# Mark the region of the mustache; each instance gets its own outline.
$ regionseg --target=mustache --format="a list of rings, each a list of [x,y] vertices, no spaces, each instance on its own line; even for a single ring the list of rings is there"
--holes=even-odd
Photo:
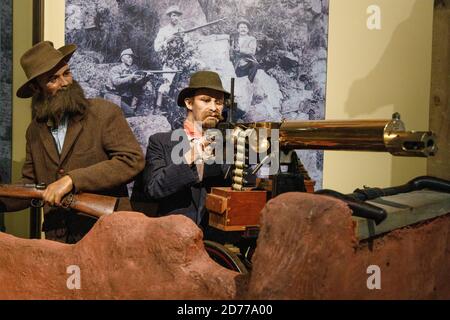
[[[214,112],[206,111],[203,115],[203,119],[206,119],[208,117],[214,117],[218,119],[220,121],[224,120],[224,117],[223,117],[221,112]]]

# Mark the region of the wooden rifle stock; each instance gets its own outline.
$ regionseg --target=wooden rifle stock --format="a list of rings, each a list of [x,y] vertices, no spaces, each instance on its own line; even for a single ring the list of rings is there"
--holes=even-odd
[[[61,203],[61,207],[66,208],[70,208],[74,210],[93,217],[99,218],[104,215],[112,214],[115,210],[117,205],[117,198],[114,197],[89,193],[84,193],[74,194],[70,193],[64,197]],[[37,185],[33,184],[24,184],[20,185],[8,184],[0,184],[0,197],[14,198],[19,199],[42,200],[44,191],[47,186],[40,184]]]

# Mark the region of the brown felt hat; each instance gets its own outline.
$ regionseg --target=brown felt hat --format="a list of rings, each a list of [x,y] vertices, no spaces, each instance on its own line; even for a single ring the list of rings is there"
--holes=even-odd
[[[185,101],[184,103],[185,98],[191,97],[195,91],[195,90],[205,88],[214,90],[219,91],[223,93],[225,98],[229,98],[231,94],[224,89],[221,80],[219,76],[216,72],[210,71],[198,71],[192,75],[190,79],[189,86],[180,91],[177,101],[178,106],[185,107]]]
[[[21,98],[28,98],[33,96],[34,92],[30,85],[35,78],[51,70],[55,67],[62,61],[68,62],[78,46],[71,44],[55,49],[52,42],[48,41],[44,41],[35,45],[23,54],[20,61],[22,67],[28,79],[29,80],[17,90],[16,95]]]

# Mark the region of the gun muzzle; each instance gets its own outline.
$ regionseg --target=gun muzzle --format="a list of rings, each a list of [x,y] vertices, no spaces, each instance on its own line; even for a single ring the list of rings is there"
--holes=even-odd
[[[306,149],[335,150],[358,151],[369,151],[388,152],[396,156],[423,157],[433,156],[437,153],[436,135],[429,131],[405,131],[404,123],[400,119],[400,115],[396,113],[391,120],[345,120],[337,121],[333,120],[313,121],[286,121],[280,124],[280,136],[279,141],[281,150]]]
[[[409,132],[395,132],[388,134],[384,137],[386,148],[390,153],[396,156],[404,156],[423,157],[434,156],[437,151],[436,136],[431,132],[418,132],[413,131]]]

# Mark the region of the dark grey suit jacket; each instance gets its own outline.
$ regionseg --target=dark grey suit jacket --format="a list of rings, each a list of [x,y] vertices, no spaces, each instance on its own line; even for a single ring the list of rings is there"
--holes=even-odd
[[[200,183],[196,165],[180,164],[175,164],[172,160],[171,155],[173,148],[181,141],[171,141],[171,132],[153,134],[149,139],[146,156],[146,165],[143,174],[143,188],[146,195],[152,200],[156,200],[159,205],[157,211],[158,215],[178,214],[182,214],[190,218],[199,226],[202,222],[207,223],[204,220],[206,211],[205,204],[206,195],[212,186],[221,186],[230,185],[230,182],[225,180],[224,177],[227,166],[218,164],[205,165],[203,179]]]

